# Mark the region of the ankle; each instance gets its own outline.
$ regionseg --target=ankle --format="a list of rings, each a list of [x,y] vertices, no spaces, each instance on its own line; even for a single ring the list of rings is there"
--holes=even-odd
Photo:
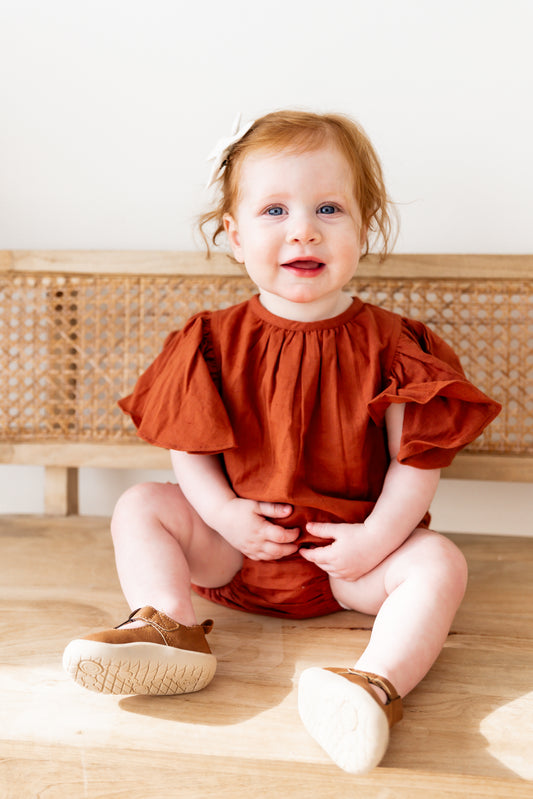
[[[176,623],[186,627],[192,627],[198,624],[196,616],[193,609],[180,606],[180,605],[162,603],[160,604],[147,603],[152,607]],[[128,623],[129,628],[141,627],[147,623],[143,618],[137,618]]]
[[[165,606],[158,609],[162,613],[166,615],[166,616],[182,626],[189,627],[197,626],[198,622],[194,611],[186,611],[182,608],[169,607],[168,611]]]
[[[384,690],[377,686],[373,684],[369,684],[369,686],[380,702],[381,704],[386,705],[388,701],[388,698]]]

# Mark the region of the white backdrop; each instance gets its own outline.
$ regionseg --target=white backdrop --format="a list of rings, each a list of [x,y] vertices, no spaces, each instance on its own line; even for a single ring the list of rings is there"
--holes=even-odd
[[[205,158],[216,139],[227,134],[238,110],[246,119],[275,108],[295,107],[348,112],[363,124],[380,152],[392,197],[400,205],[401,229],[397,252],[532,253],[533,117],[533,2],[529,0],[345,0],[271,0],[266,4],[241,0],[198,0],[0,0],[0,249],[187,249],[195,246],[190,225],[206,201],[203,187],[209,171]],[[0,467],[0,512],[38,509],[40,469]],[[124,481],[132,482],[138,474],[84,474],[83,511],[107,513]],[[449,514],[462,488],[448,483],[438,498],[436,516],[449,528],[498,526],[495,511],[482,518],[488,501],[477,502],[473,516]],[[518,515],[504,526],[527,533],[526,487],[515,486],[511,504]],[[472,485],[464,489],[471,505]]]

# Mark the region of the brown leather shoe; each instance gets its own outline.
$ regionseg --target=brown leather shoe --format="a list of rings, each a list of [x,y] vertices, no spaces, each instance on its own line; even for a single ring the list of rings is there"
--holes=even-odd
[[[75,681],[87,689],[103,693],[164,695],[188,693],[200,690],[208,685],[214,677],[216,666],[216,658],[211,652],[206,637],[213,627],[213,620],[206,620],[201,624],[188,627],[180,624],[149,605],[133,612],[127,620],[116,628],[88,635],[70,642],[66,648],[63,657],[63,667]],[[129,623],[142,620],[146,623],[142,626],[125,628]]]

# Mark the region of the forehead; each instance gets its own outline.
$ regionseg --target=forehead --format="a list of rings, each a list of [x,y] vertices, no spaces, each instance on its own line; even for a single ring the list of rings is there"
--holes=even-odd
[[[288,149],[278,152],[266,149],[252,152],[243,158],[239,171],[238,190],[240,198],[252,194],[306,189],[321,192],[344,192],[353,193],[354,183],[349,163],[339,148],[333,145],[326,145],[321,147],[301,152]]]

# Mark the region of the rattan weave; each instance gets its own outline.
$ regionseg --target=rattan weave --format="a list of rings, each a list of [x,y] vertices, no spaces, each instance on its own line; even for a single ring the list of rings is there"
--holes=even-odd
[[[249,297],[254,287],[245,277],[76,274],[6,272],[0,275],[0,366],[3,378],[3,397],[0,407],[0,441],[88,441],[125,442],[136,438],[132,424],[117,408],[116,399],[129,393],[136,379],[160,350],[165,336],[196,312],[205,308],[226,307]],[[353,288],[361,298],[427,323],[457,350],[469,379],[505,406],[502,414],[468,450],[480,452],[533,453],[533,301],[529,280],[393,279],[354,280]]]

